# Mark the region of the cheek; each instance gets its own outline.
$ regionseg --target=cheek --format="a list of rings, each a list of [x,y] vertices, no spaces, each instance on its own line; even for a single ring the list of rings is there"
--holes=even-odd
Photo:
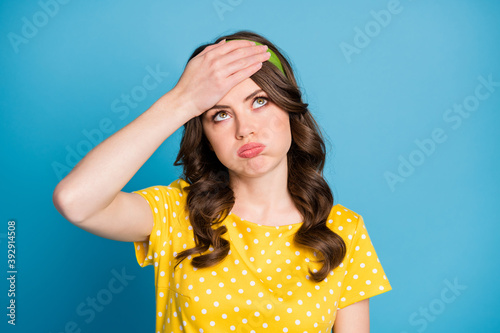
[[[204,122],[202,128],[203,134],[207,140],[207,141],[213,145],[214,143],[216,133],[214,132],[213,128],[210,127],[210,125],[206,126]]]
[[[287,113],[283,114],[275,114],[263,124],[262,137],[265,142],[272,142],[280,140],[291,138],[290,128],[289,121],[289,117]]]
[[[219,160],[223,160],[229,153],[230,155],[229,148],[227,138],[224,138],[223,134],[221,133],[208,133],[207,138],[209,144],[212,148],[211,150],[215,153]]]
[[[214,151],[214,141],[212,135],[209,133],[205,132],[205,130],[204,129],[203,133],[208,144],[209,149],[212,151]]]

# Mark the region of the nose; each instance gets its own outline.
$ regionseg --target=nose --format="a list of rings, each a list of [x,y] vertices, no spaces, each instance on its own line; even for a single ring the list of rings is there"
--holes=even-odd
[[[256,126],[256,121],[252,115],[250,110],[246,110],[244,111],[239,113],[237,117],[235,122],[236,124],[236,138],[239,139],[245,138],[247,136],[251,134],[255,134]]]

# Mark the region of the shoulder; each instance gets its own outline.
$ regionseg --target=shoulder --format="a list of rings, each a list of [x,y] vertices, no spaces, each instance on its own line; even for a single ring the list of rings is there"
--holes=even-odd
[[[189,191],[189,187],[190,185],[187,181],[181,178],[178,178],[172,182],[167,186],[165,186],[166,189],[175,194],[181,197],[186,197]]]
[[[168,185],[156,185],[144,188],[133,192],[138,194],[142,196],[147,199],[151,203],[159,203],[173,201],[178,202],[182,202],[186,200],[187,195],[188,191],[186,189],[189,185],[186,181],[181,178],[175,180]]]
[[[172,189],[179,192],[179,193],[186,194],[187,194],[188,190],[188,188],[190,185],[187,181],[181,178],[178,178],[172,182],[167,186],[165,186],[169,189]]]
[[[328,217],[328,221],[330,224],[347,223],[354,223],[356,225],[359,220],[362,219],[362,216],[356,212],[340,204],[335,204],[332,208]]]
[[[346,240],[351,240],[356,231],[359,227],[363,225],[363,219],[361,215],[354,211],[340,204],[335,204],[332,208],[328,217],[326,225],[334,232],[339,235]]]

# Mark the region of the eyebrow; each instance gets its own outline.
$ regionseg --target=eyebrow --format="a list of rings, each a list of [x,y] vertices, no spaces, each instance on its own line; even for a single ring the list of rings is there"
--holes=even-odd
[[[265,92],[261,89],[259,89],[248,95],[244,100],[244,102],[246,102],[252,98],[256,95],[261,92]],[[214,106],[206,111],[206,113],[207,113],[213,109],[229,109],[230,107],[231,106],[223,105],[214,105]]]

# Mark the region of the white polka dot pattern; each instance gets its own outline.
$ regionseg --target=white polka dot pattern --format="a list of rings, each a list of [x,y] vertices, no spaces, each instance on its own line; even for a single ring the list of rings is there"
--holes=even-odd
[[[230,241],[231,250],[229,255],[217,265],[204,269],[193,268],[190,263],[191,255],[174,269],[178,252],[195,246],[188,210],[184,210],[187,193],[181,189],[189,184],[179,178],[168,186],[155,186],[133,192],[145,197],[151,208],[155,219],[149,242],[134,242],[137,261],[142,267],[154,264],[156,292],[156,332],[227,332],[234,331],[263,332],[331,332],[336,316],[337,310],[359,301],[388,291],[392,289],[377,256],[361,216],[339,204],[333,206],[326,225],[345,240],[347,254],[340,266],[335,269],[322,281],[317,283],[312,280],[308,271],[317,272],[321,267],[314,251],[294,246],[293,237],[302,224],[267,226],[245,220],[231,213],[224,222],[229,231],[221,237]]]

